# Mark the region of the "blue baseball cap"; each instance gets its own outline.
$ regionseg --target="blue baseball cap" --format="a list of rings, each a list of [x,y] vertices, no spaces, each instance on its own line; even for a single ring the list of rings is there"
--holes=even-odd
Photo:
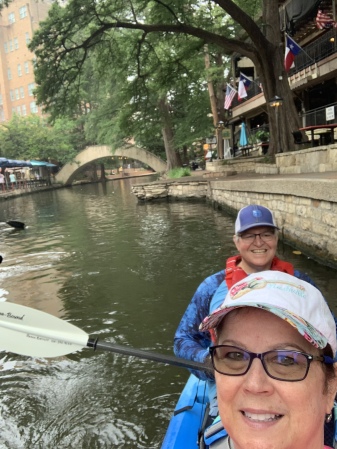
[[[272,227],[278,229],[273,214],[270,209],[263,206],[253,204],[245,207],[241,209],[238,213],[237,218],[235,224],[235,233],[239,234],[251,228],[259,226],[267,226]]]

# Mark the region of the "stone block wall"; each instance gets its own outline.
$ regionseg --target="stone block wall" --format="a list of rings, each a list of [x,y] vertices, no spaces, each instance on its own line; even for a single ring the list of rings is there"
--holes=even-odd
[[[305,173],[318,172],[335,171],[337,168],[337,144],[333,144],[333,145],[310,148],[302,150],[284,153],[276,155],[276,165],[280,174]]]
[[[146,201],[166,198],[183,199],[205,199],[207,196],[208,184],[207,180],[195,181],[193,179],[186,181],[187,180],[175,181],[170,180],[153,182],[149,184],[136,185],[132,187],[132,191],[139,200]]]

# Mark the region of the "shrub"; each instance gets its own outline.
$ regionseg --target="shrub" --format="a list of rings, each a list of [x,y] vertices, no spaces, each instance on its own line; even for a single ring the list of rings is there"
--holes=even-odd
[[[189,167],[182,167],[178,168],[175,168],[169,171],[168,170],[167,177],[171,179],[175,178],[179,178],[187,176],[191,176],[191,171]]]

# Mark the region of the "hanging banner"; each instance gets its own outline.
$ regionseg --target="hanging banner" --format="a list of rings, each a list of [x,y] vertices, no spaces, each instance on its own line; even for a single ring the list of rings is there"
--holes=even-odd
[[[229,140],[231,136],[231,130],[229,128],[224,128],[222,131],[222,135],[224,140],[225,139]]]

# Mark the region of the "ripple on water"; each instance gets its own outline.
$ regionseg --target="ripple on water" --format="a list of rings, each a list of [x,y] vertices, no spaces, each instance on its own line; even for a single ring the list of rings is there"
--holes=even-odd
[[[2,447],[18,448],[81,448],[148,447],[146,433],[139,416],[135,418],[135,410],[130,412],[130,420],[120,412],[119,404],[114,402],[112,397],[114,389],[118,388],[125,391],[125,400],[128,401],[129,392],[131,402],[140,401],[136,408],[140,413],[148,407],[141,405],[139,385],[132,392],[126,387],[122,377],[110,366],[109,357],[102,355],[99,364],[96,357],[76,361],[67,359],[47,361],[42,359],[30,360],[23,360],[18,357],[14,360],[6,356],[0,362],[1,390],[0,419],[0,428],[6,430],[1,433]],[[106,373],[102,373],[102,366],[109,371],[108,382]]]

